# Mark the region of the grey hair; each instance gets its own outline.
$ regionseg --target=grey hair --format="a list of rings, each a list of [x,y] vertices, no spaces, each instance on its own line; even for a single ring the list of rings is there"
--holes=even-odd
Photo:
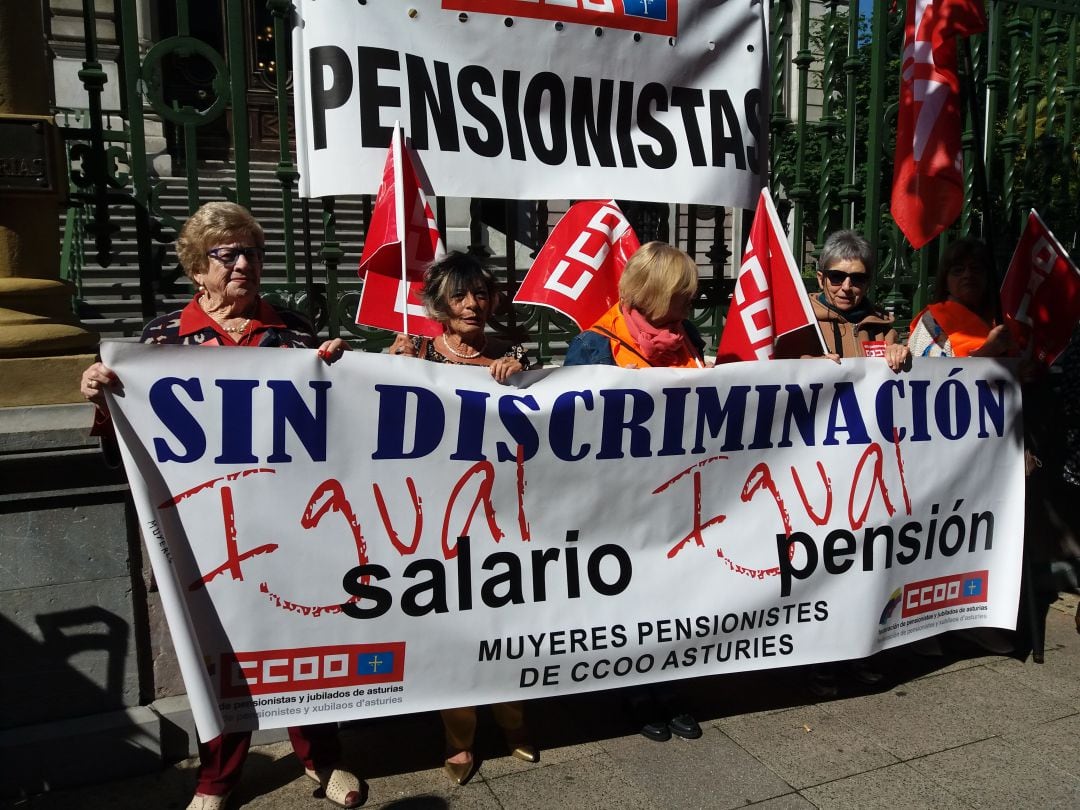
[[[863,236],[853,230],[840,230],[829,235],[825,242],[818,260],[818,271],[823,272],[830,269],[837,263],[848,260],[858,260],[863,264],[868,274],[872,274],[874,269],[874,255],[871,246]]]

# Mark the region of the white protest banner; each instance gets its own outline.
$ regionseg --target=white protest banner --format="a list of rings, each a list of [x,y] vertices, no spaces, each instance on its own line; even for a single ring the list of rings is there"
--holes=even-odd
[[[956,627],[1014,626],[1018,602],[1024,492],[1019,390],[1006,367],[989,360],[925,360],[896,376],[879,360],[742,362],[712,370],[624,369],[590,366],[527,373],[500,387],[483,368],[447,366],[409,358],[351,353],[328,368],[312,352],[253,349],[237,351],[106,343],[101,352],[124,386],[110,401],[140,519],[202,738],[230,729],[302,724],[570,693],[670,679],[854,658]]]
[[[628,199],[753,207],[767,170],[768,71],[765,16],[767,5],[759,0],[423,0],[407,3],[395,0],[295,0],[298,16],[293,45],[296,130],[302,196],[374,193],[395,120],[400,121],[424,165],[435,193],[446,196],[527,199]]]

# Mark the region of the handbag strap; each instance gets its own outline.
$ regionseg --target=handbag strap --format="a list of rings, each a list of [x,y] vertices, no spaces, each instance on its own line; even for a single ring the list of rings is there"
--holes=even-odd
[[[647,366],[652,367],[652,363],[633,347],[611,332],[602,327],[595,325],[588,330],[606,337],[616,342],[621,346],[642,360]]]

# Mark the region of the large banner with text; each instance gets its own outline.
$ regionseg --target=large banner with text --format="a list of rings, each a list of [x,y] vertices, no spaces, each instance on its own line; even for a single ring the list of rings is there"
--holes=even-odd
[[[502,387],[483,368],[442,365],[409,358],[353,353],[328,368],[311,351],[264,349],[237,351],[105,343],[101,354],[124,384],[110,402],[141,524],[202,738],[230,729],[296,725],[570,693],[665,680],[861,657],[951,628],[1014,625],[1018,604],[1024,492],[1019,390],[1007,367],[990,360],[924,360],[896,376],[878,359],[744,362],[709,370],[563,368],[521,374]]]
[[[765,15],[768,5],[760,0],[420,0],[404,3],[396,0],[294,0],[298,14],[293,44],[296,132],[302,196],[375,193],[395,122],[401,123],[438,196],[526,199],[623,199],[712,204],[753,208],[767,169],[768,71]]]

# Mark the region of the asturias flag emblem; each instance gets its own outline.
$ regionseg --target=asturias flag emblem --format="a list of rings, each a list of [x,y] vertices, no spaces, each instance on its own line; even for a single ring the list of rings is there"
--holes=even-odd
[[[624,0],[624,9],[625,15],[657,20],[667,20],[667,0]]]
[[[395,670],[394,663],[395,656],[392,650],[379,651],[381,652],[364,653],[357,656],[357,675],[375,675],[391,673]]]

